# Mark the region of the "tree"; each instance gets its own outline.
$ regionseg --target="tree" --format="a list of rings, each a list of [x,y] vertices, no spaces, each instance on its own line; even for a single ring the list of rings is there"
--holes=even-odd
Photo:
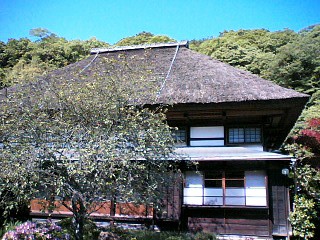
[[[134,36],[125,38],[119,41],[114,45],[119,46],[123,46],[138,45],[145,44],[160,43],[171,42],[175,42],[175,40],[167,36],[159,35],[155,35],[151,33],[147,32],[142,32],[140,33],[139,33]]]
[[[43,28],[34,28],[36,29],[31,29],[29,32],[30,35],[34,37],[38,37],[38,38],[42,39],[50,37],[56,37],[56,35],[52,33],[47,29]]]
[[[36,193],[49,200],[58,197],[61,203],[73,213],[74,233],[76,239],[82,239],[85,219],[105,201],[128,200],[139,203],[152,204],[155,208],[159,202],[160,189],[166,178],[164,173],[174,169],[174,161],[173,142],[170,129],[165,121],[165,116],[161,109],[152,110],[141,106],[155,89],[154,82],[147,82],[147,73],[132,72],[128,75],[120,75],[108,73],[102,77],[91,79],[80,74],[66,79],[46,79],[18,87],[9,98],[2,99],[1,111],[0,143],[2,141],[2,149],[0,156],[2,166],[6,166],[7,172],[1,176],[4,183],[13,173],[24,172],[30,174],[33,184],[26,184],[33,196]],[[123,69],[129,67],[123,62],[108,62],[116,65],[119,73],[128,72]],[[29,182],[21,174],[22,180],[17,179],[17,184]]]
[[[277,55],[273,62],[270,65],[270,72],[268,78],[283,86],[292,88],[299,91],[312,94],[320,89],[320,25],[315,25],[307,30],[301,31],[296,39],[283,46],[278,49]]]
[[[298,237],[305,239],[318,239],[320,233],[316,226],[319,226],[320,222],[319,220],[320,214],[320,167],[320,118],[315,118],[308,120],[307,125],[304,129],[300,130],[299,134],[291,138],[285,148],[296,158],[296,163],[294,161],[292,177],[294,178],[294,207],[293,211],[290,215],[290,220],[293,227],[293,234]]]
[[[287,29],[281,31],[273,32],[263,29],[258,29],[256,30],[249,30],[227,31],[222,32],[219,37],[198,41],[200,42],[193,41],[190,45],[191,48],[195,50],[236,67],[246,70],[265,78],[270,79],[270,63],[274,61],[278,53],[279,48],[293,41],[297,36],[297,34],[291,30]]]
[[[39,38],[35,41],[30,41],[29,39],[23,38],[18,40],[14,39],[10,39],[7,44],[0,42],[0,88],[11,86],[18,83],[24,83],[35,80],[40,76],[47,73],[52,70],[63,67],[80,60],[88,56],[92,48],[99,47],[107,47],[111,45],[93,38],[86,41],[74,40],[68,41],[64,38],[60,37],[46,29],[41,28],[37,28],[30,30],[30,35]]]

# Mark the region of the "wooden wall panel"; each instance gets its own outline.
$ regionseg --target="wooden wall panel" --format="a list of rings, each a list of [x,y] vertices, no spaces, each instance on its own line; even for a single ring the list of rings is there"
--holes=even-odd
[[[139,205],[132,203],[117,203],[116,206],[116,213],[115,211],[116,216],[140,217],[152,217],[153,211],[152,207],[145,208],[147,207],[143,205]],[[33,216],[48,214],[49,214],[48,210],[44,211],[44,206],[48,206],[48,201],[39,199],[34,199],[30,201],[31,212]],[[110,216],[110,209],[111,203],[109,202],[97,203],[96,206],[97,211],[93,212],[92,216]],[[72,214],[66,207],[61,204],[61,201],[55,201],[54,203],[56,207],[53,212],[53,214],[62,216],[66,215],[71,216]],[[66,201],[64,202],[68,205],[70,205],[70,202]]]
[[[182,180],[181,175],[177,174],[174,176],[170,176],[172,177],[168,178],[168,183],[164,187],[163,191],[162,204],[162,208],[158,216],[159,219],[164,219],[168,220],[170,219],[175,220],[179,220],[181,213],[181,207],[182,185]]]
[[[188,209],[186,210],[188,225],[188,229],[192,231],[202,231],[211,232],[219,234],[232,234],[247,235],[269,237],[271,236],[270,227],[270,222],[268,216],[268,209]]]
[[[287,236],[290,231],[290,225],[288,220],[290,207],[289,204],[289,193],[288,187],[291,183],[289,177],[281,174],[281,169],[285,168],[289,168],[289,163],[275,163],[270,166],[269,175],[269,181],[270,203],[270,214],[273,225],[272,226],[272,232],[274,236]]]

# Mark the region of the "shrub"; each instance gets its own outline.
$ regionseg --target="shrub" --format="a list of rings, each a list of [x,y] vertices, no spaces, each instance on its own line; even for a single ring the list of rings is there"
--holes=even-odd
[[[201,232],[199,232],[195,234],[194,239],[195,240],[216,240],[216,236],[213,234]]]
[[[3,225],[0,229],[0,237],[2,240],[2,237],[6,232],[14,230],[16,226],[22,224],[22,222],[18,221],[8,221],[10,222],[4,221],[4,223]]]
[[[99,236],[100,232],[99,228],[98,228],[94,222],[89,219],[87,219],[85,220],[84,231],[84,240],[97,240]],[[75,238],[74,234],[75,230],[73,229],[72,218],[66,218],[57,223],[59,226],[67,232],[68,232],[70,236],[70,240],[76,239]]]
[[[4,184],[0,182],[0,217],[1,215],[0,222],[0,228],[3,228],[9,222],[16,222],[20,221],[23,222],[28,220],[30,209],[28,205],[29,201],[19,200],[17,195],[14,194],[8,190],[4,189],[3,185]]]
[[[311,239],[313,238],[315,234],[315,230],[317,229],[315,222],[317,221],[317,215],[316,204],[314,200],[312,199],[308,199],[308,197],[306,196],[302,195],[300,196],[295,196],[294,200],[295,206],[295,207],[294,211],[290,213],[290,221],[293,228],[293,232],[294,236],[297,236],[304,239]]]
[[[165,239],[167,240],[183,240],[185,239],[181,236],[171,236],[167,238]]]
[[[3,240],[14,240],[25,239],[46,240],[68,240],[70,239],[70,235],[63,232],[61,227],[49,220],[47,220],[44,224],[28,221],[15,227],[15,230],[9,231],[3,236]]]
[[[214,234],[205,233],[201,232],[195,234],[183,232],[168,232],[170,231],[157,232],[146,230],[126,230],[118,228],[111,228],[106,231],[111,232],[112,232],[116,234],[120,237],[121,240],[215,240],[216,238]]]

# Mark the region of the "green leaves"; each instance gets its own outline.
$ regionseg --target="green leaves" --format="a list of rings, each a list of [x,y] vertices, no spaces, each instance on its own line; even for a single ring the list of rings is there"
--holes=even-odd
[[[292,167],[293,172],[291,177],[294,179],[296,189],[293,190],[298,194],[294,198],[294,207],[293,211],[290,215],[290,221],[292,225],[294,235],[306,239],[310,239],[316,237],[317,232],[315,227],[320,224],[319,220],[320,210],[320,172],[317,163],[319,159],[320,129],[320,122],[319,118],[314,118],[309,120],[302,130],[300,130],[298,134],[290,139],[291,143],[286,145],[284,148],[296,158],[296,162]]]
[[[140,45],[145,44],[160,43],[171,42],[175,42],[175,40],[167,36],[157,35],[147,32],[142,32],[140,33],[139,33],[134,36],[125,38],[119,41],[114,45],[119,46],[123,46]]]
[[[55,79],[51,81],[42,81],[37,84],[25,84],[12,94],[5,104],[0,105],[1,111],[0,140],[3,144],[4,151],[0,152],[1,163],[7,171],[2,174],[3,181],[11,181],[12,176],[16,176],[9,189],[16,191],[17,186],[21,186],[21,192],[17,192],[13,199],[24,195],[30,189],[26,195],[29,199],[36,196],[53,201],[55,196],[73,212],[75,221],[79,223],[92,213],[100,205],[99,201],[106,201],[110,200],[123,201],[129,200],[133,202],[156,206],[160,204],[160,198],[163,185],[168,178],[164,173],[173,170],[172,166],[176,159],[173,150],[173,142],[170,129],[165,120],[165,115],[160,108],[153,110],[146,108],[140,108],[138,96],[147,89],[154,89],[154,82],[150,82],[141,77],[148,73],[130,72],[124,58],[110,64],[115,64],[120,72],[115,71],[113,75],[107,75],[93,79],[88,79],[83,75],[68,79]],[[130,84],[126,84],[129,80],[136,83],[137,88],[132,88]],[[32,184],[28,181],[32,175]],[[143,97],[148,97],[148,92]],[[73,205],[69,204],[72,199]]]
[[[30,30],[30,35],[37,37],[39,38],[34,42],[26,38],[16,39],[11,39],[6,43],[0,43],[0,88],[7,86],[11,86],[17,83],[24,83],[37,80],[36,78],[50,71],[80,60],[88,56],[92,48],[99,47],[106,47],[110,45],[94,38],[85,41],[75,40],[68,41],[64,38],[60,37],[46,29],[41,28],[37,28]]]
[[[316,227],[315,223],[317,219],[317,213],[315,201],[311,199],[304,195],[298,195],[300,196],[295,196],[294,201],[294,205],[295,207],[294,212],[290,212],[290,221],[293,227],[293,232],[294,236],[298,236],[304,239],[312,239],[314,236]]]

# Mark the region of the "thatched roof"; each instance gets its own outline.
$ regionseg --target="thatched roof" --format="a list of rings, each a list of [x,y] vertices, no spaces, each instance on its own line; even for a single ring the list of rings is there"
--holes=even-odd
[[[188,49],[188,42],[172,43],[125,47],[110,49],[93,49],[92,54],[88,58],[52,72],[47,78],[53,77],[67,79],[76,76],[86,76],[87,80],[106,74],[112,74],[119,66],[118,60],[125,62],[126,68],[121,70],[121,74],[131,75],[131,71],[145,73],[148,78],[153,82],[156,89],[152,96],[148,97],[148,103],[213,103],[236,102],[285,99],[308,98],[308,95],[297,92],[293,90],[284,88],[248,72],[238,69],[207,56]]]

